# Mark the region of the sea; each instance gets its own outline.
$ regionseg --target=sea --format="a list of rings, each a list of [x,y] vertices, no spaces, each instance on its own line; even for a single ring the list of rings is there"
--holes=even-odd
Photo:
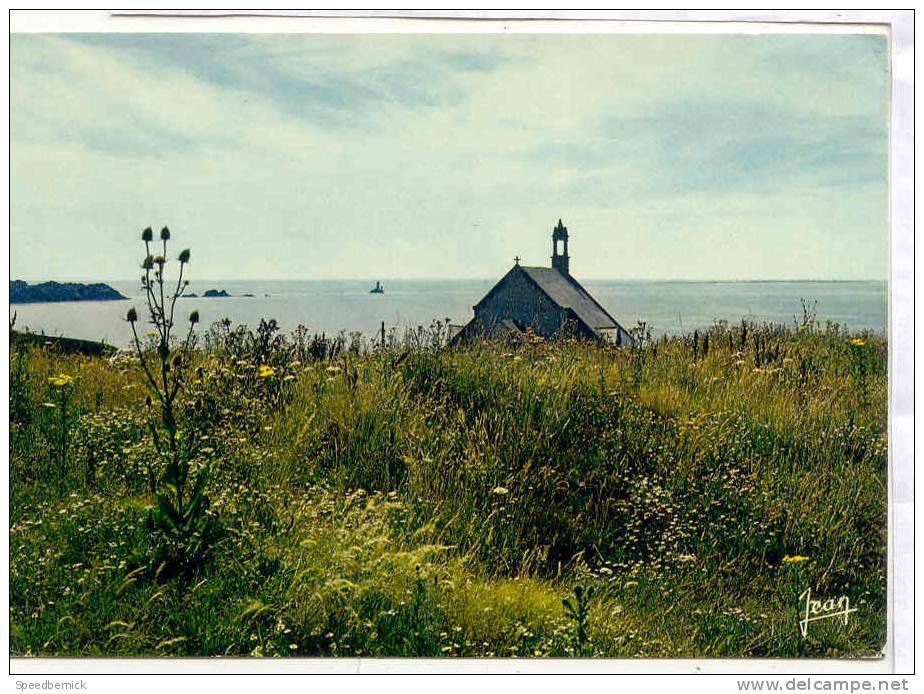
[[[407,329],[430,325],[434,319],[462,325],[473,316],[472,308],[497,281],[490,279],[395,279],[383,281],[384,294],[370,294],[376,280],[216,280],[192,281],[187,290],[200,296],[179,299],[176,314],[184,319],[194,308],[200,312],[202,328],[223,318],[255,328],[261,318],[275,319],[286,333],[303,324],[313,333],[335,334],[357,332],[372,337],[379,333],[381,324],[402,334]],[[803,299],[823,326],[828,320],[850,331],[869,331],[885,335],[888,324],[888,294],[886,281],[712,281],[587,280],[581,283],[627,330],[644,320],[654,336],[683,334],[709,327],[720,321],[736,323],[743,320],[792,324],[803,317]],[[129,347],[132,332],[123,318],[131,305],[144,317],[143,293],[138,282],[113,281],[106,282],[130,299],[123,301],[11,304],[10,317],[16,316],[15,328],[50,335],[101,341],[120,347]],[[200,295],[207,289],[225,289],[231,298],[204,298]]]

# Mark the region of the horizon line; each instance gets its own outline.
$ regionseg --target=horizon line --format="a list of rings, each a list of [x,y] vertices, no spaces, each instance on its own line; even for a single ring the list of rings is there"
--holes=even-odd
[[[707,278],[690,278],[586,276],[577,279],[584,281],[706,283],[806,283],[889,282],[891,278]],[[222,277],[205,277],[197,279],[190,279],[190,283],[213,282],[250,282],[273,281],[297,282],[354,281],[372,282],[383,281],[499,281],[498,277],[487,277],[383,276],[368,276],[314,277],[256,277],[244,278]],[[52,281],[62,283],[72,282],[81,283],[131,282],[137,280],[133,278],[88,279],[84,278],[42,279],[15,277],[11,274],[8,281],[24,281],[30,283],[38,283]]]

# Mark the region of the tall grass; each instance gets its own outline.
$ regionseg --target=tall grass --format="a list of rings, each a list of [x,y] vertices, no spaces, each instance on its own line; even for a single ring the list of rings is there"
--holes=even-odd
[[[153,577],[138,569],[151,541],[140,522],[153,501],[143,475],[157,455],[145,437],[141,383],[131,357],[79,357],[30,348],[11,361],[11,637],[13,654],[333,655],[858,656],[879,653],[885,638],[887,411],[886,343],[874,334],[851,334],[807,319],[791,327],[743,323],[621,349],[576,342],[483,343],[449,351],[443,328],[364,344],[358,337],[280,336],[270,322],[255,333],[220,324],[190,357],[191,382],[178,399],[182,424],[199,442],[194,463],[209,466],[211,508],[224,530],[205,563],[191,576]],[[43,413],[43,379],[60,372],[73,376],[75,423],[60,485],[48,486],[55,430]],[[805,639],[798,632],[798,595],[809,586],[816,595],[847,595],[858,609],[848,623],[818,622]],[[592,598],[578,605],[575,586]]]

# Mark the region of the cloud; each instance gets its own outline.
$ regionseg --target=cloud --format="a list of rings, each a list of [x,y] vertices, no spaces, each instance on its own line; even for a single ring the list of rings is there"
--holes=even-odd
[[[103,153],[130,156],[185,152],[239,140],[257,123],[276,125],[279,119],[265,105],[247,104],[232,92],[204,87],[184,70],[157,67],[128,58],[112,48],[88,48],[69,39],[51,35],[14,36],[12,46],[13,64],[11,84],[11,129],[15,144],[63,144],[80,146]]]
[[[888,63],[881,37],[596,35],[568,36],[79,34],[11,37],[11,261],[19,273],[39,278],[120,277],[133,261],[135,228],[167,222],[193,246],[201,276],[488,276],[518,253],[531,262],[546,262],[549,227],[562,215],[575,235],[576,267],[583,276],[727,276],[791,276],[838,275],[883,277],[885,270]],[[89,256],[78,251],[77,238],[112,250]],[[701,253],[726,239],[734,251]]]
[[[647,65],[629,79],[644,84],[644,89],[614,90],[616,96],[597,104],[580,127],[567,128],[536,141],[519,154],[527,165],[543,165],[556,173],[557,187],[590,203],[643,195],[663,195],[681,192],[778,191],[794,188],[886,184],[888,160],[887,101],[887,65],[881,36],[761,37],[694,37],[666,58],[660,50],[654,53],[663,62]]]
[[[245,94],[255,99],[268,101],[294,118],[312,125],[333,128],[345,128],[374,125],[382,108],[396,107],[410,109],[431,108],[456,102],[465,95],[454,84],[454,73],[482,73],[494,70],[502,63],[501,56],[487,52],[440,48],[425,37],[419,42],[394,41],[394,37],[372,37],[367,40],[378,44],[375,51],[364,50],[362,42],[350,42],[347,48],[336,37],[293,35],[272,36],[212,34],[71,34],[64,40],[103,51],[113,51],[141,66],[182,72],[203,85]],[[432,44],[427,49],[413,44]]]
[[[656,174],[649,180],[654,190],[756,190],[777,189],[809,183],[822,186],[885,182],[887,173],[887,140],[884,122],[853,116],[807,116],[795,110],[761,103],[717,103],[683,100],[665,103],[640,118],[609,120],[605,126],[606,132],[621,133],[628,131],[644,132],[645,151],[640,154]]]

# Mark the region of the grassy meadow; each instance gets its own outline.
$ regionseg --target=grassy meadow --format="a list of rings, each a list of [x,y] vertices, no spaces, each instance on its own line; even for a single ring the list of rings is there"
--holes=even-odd
[[[887,346],[882,336],[848,333],[807,316],[791,326],[721,324],[694,336],[652,339],[640,328],[636,347],[621,349],[572,341],[477,344],[448,350],[441,326],[370,345],[357,338],[323,339],[301,330],[283,337],[270,322],[252,332],[223,322],[201,330],[172,366],[184,372],[168,422],[136,356],[82,356],[14,342],[10,360],[10,655],[110,656],[874,657],[884,645],[886,628]],[[820,620],[799,634],[799,595],[808,587],[818,597],[850,596],[850,620]],[[145,336],[144,354],[157,352],[157,339]]]

